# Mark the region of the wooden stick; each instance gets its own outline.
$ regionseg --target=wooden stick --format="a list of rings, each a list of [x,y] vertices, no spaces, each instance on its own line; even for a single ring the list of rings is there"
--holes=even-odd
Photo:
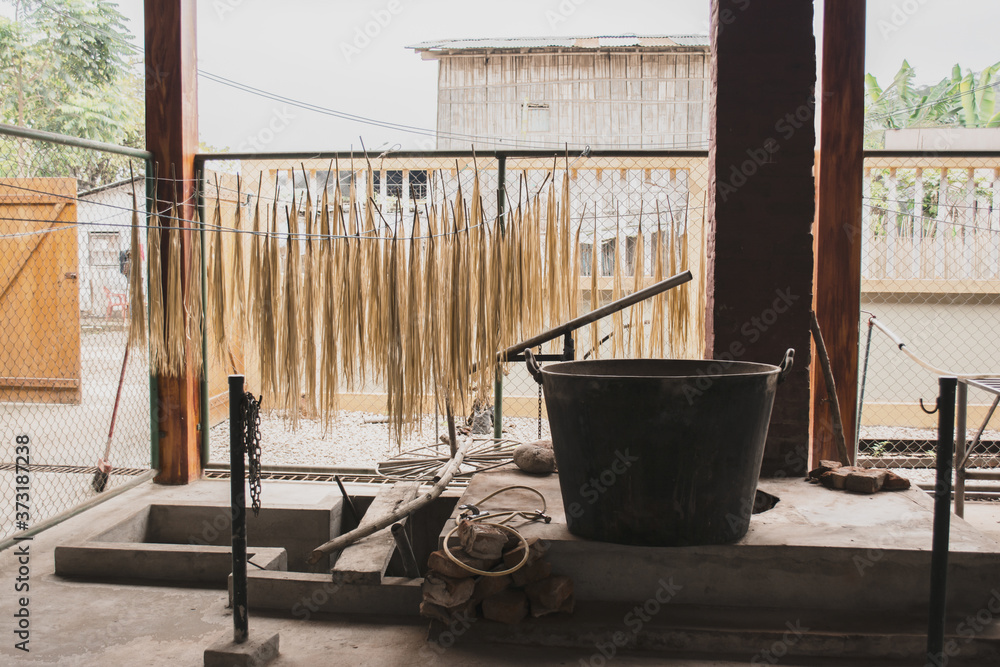
[[[471,437],[466,437],[463,443],[457,450],[455,455],[442,471],[439,480],[424,494],[400,507],[390,514],[381,518],[366,526],[355,529],[319,546],[313,550],[307,562],[313,564],[319,562],[323,556],[332,552],[342,550],[361,539],[386,528],[433,501],[440,496],[450,483],[464,460],[466,452],[473,441]]]
[[[816,315],[814,310],[811,314],[810,325],[811,331],[816,343],[817,353],[822,369],[833,416],[833,427],[834,437],[842,464],[851,465],[846,445],[841,412],[831,365]]]

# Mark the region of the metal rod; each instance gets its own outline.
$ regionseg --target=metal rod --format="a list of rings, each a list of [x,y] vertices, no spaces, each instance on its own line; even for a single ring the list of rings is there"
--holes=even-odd
[[[209,393],[208,368],[208,318],[207,307],[208,303],[207,290],[207,241],[205,225],[204,182],[204,173],[199,171],[195,184],[200,225],[196,233],[200,235],[201,253],[201,266],[196,268],[201,272],[202,337],[200,341],[202,362],[201,375],[199,382],[201,415],[200,424],[202,431],[202,469],[208,465],[210,457],[210,439],[211,417]]]
[[[159,443],[160,433],[159,416],[160,412],[159,405],[158,379],[152,363],[149,364],[150,435],[150,467],[155,470],[159,470]],[[155,205],[156,187],[151,156],[145,163],[145,175],[147,236],[146,241],[148,250],[148,231]],[[150,316],[149,312],[153,298],[149,291],[149,272],[153,262],[147,261],[147,279],[146,283],[147,301],[146,321],[150,323]],[[147,345],[149,357],[148,361],[152,362],[151,347]]]
[[[964,381],[957,384],[957,401],[955,443],[955,467],[954,478],[955,482],[954,505],[955,514],[960,518],[964,518],[965,472],[967,420],[968,386]]]
[[[869,321],[866,344],[858,403],[857,414],[855,425],[854,452],[854,457],[853,461],[856,461],[859,449],[862,412],[863,408],[869,357],[872,337],[873,325],[871,321]]]
[[[404,571],[409,578],[418,578],[420,575],[413,549],[403,523],[397,522],[391,526],[391,531],[401,558]]]
[[[690,271],[685,271],[614,301],[583,315],[514,345],[499,353],[497,358],[501,361],[522,353],[528,349],[539,346],[591,323],[615,313],[634,304],[681,285],[692,280],[692,275]]]
[[[498,371],[495,376],[494,385],[493,437],[499,440],[502,436],[503,389],[503,374]]]
[[[231,497],[233,603],[234,643],[246,643],[248,636],[247,581],[247,552],[245,490],[245,459],[243,433],[244,429],[241,406],[244,392],[244,375],[230,375],[228,379],[229,385]]]
[[[34,140],[121,155],[140,160],[150,161],[154,158],[152,152],[112,144],[44,131],[26,128],[0,123],[0,134],[27,139]]]
[[[943,654],[946,613],[947,571],[949,545],[952,461],[955,430],[955,411],[957,379],[953,377],[940,377],[939,384],[938,410],[939,414],[937,452],[936,481],[934,493],[934,513],[932,547],[930,593],[926,665],[935,667],[943,664],[946,659]]]
[[[455,425],[455,421],[451,404],[450,399],[446,399],[445,403],[447,424],[448,428],[450,451],[451,457],[454,458],[457,450],[457,431]]]
[[[341,480],[339,475],[335,475],[334,478],[342,494],[346,506],[353,518],[355,526],[361,522],[361,516],[353,502],[353,500],[347,492]]]

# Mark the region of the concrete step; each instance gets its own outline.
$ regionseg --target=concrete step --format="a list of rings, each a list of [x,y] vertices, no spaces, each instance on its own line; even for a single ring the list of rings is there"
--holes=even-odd
[[[510,626],[479,619],[470,623],[457,620],[448,627],[435,623],[430,632],[443,645],[456,642],[482,642],[593,649],[591,665],[601,665],[620,654],[636,651],[675,655],[708,655],[749,662],[756,665],[820,662],[836,657],[833,664],[845,664],[846,659],[915,665],[925,663],[926,639],[926,618],[899,615],[802,610],[698,606],[660,603],[654,595],[643,604],[579,602],[572,616],[563,614],[532,619]],[[945,665],[1000,665],[1000,627],[992,623],[994,614],[987,609],[980,619],[949,619],[945,646],[955,655]],[[987,612],[991,618],[982,624]]]

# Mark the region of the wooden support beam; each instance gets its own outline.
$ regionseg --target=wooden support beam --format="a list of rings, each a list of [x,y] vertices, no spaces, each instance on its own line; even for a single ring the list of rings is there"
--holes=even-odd
[[[146,132],[147,149],[153,153],[161,180],[158,185],[156,209],[164,212],[175,191],[169,179],[172,169],[178,179],[177,192],[182,202],[178,212],[182,220],[192,220],[194,213],[194,162],[198,141],[197,115],[196,8],[195,0],[145,0]],[[182,374],[177,378],[157,377],[158,401],[153,417],[159,424],[159,473],[154,481],[164,484],[184,484],[201,476],[199,417],[200,368],[194,365],[190,345]],[[185,284],[191,254],[190,239],[185,235],[182,239],[182,273]],[[162,246],[163,288],[166,293],[169,277],[167,270],[169,247],[165,236]]]
[[[857,407],[859,327],[861,280],[864,83],[866,0],[844,0],[840,2],[826,2],[824,18],[819,149],[817,169],[817,201],[815,231],[815,250],[816,262],[814,308],[827,347],[837,389],[845,436],[852,458]],[[812,408],[812,460],[839,459],[834,435],[833,414],[819,367],[814,368]]]
[[[706,353],[708,357],[777,364],[788,347],[797,350],[794,370],[777,390],[761,470],[762,476],[796,476],[807,471],[810,400],[810,313],[812,302],[814,193],[814,129],[815,41],[812,30],[813,3],[800,0],[770,0],[761,3],[742,0],[712,0],[711,83],[713,89],[710,128],[706,286]]]

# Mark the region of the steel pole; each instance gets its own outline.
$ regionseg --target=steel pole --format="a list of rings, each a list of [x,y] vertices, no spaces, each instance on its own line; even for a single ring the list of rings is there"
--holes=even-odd
[[[245,459],[243,435],[244,429],[242,410],[244,390],[244,375],[229,375],[230,449],[232,550],[234,644],[245,643],[248,637],[247,591],[247,549],[245,495]]]
[[[934,492],[934,510],[927,648],[927,667],[939,667],[945,659],[943,655],[946,612],[947,575],[951,506],[951,482],[955,428],[955,412],[957,379],[953,377],[940,377],[939,382],[939,395],[937,403],[939,416],[936,469],[936,480]]]

